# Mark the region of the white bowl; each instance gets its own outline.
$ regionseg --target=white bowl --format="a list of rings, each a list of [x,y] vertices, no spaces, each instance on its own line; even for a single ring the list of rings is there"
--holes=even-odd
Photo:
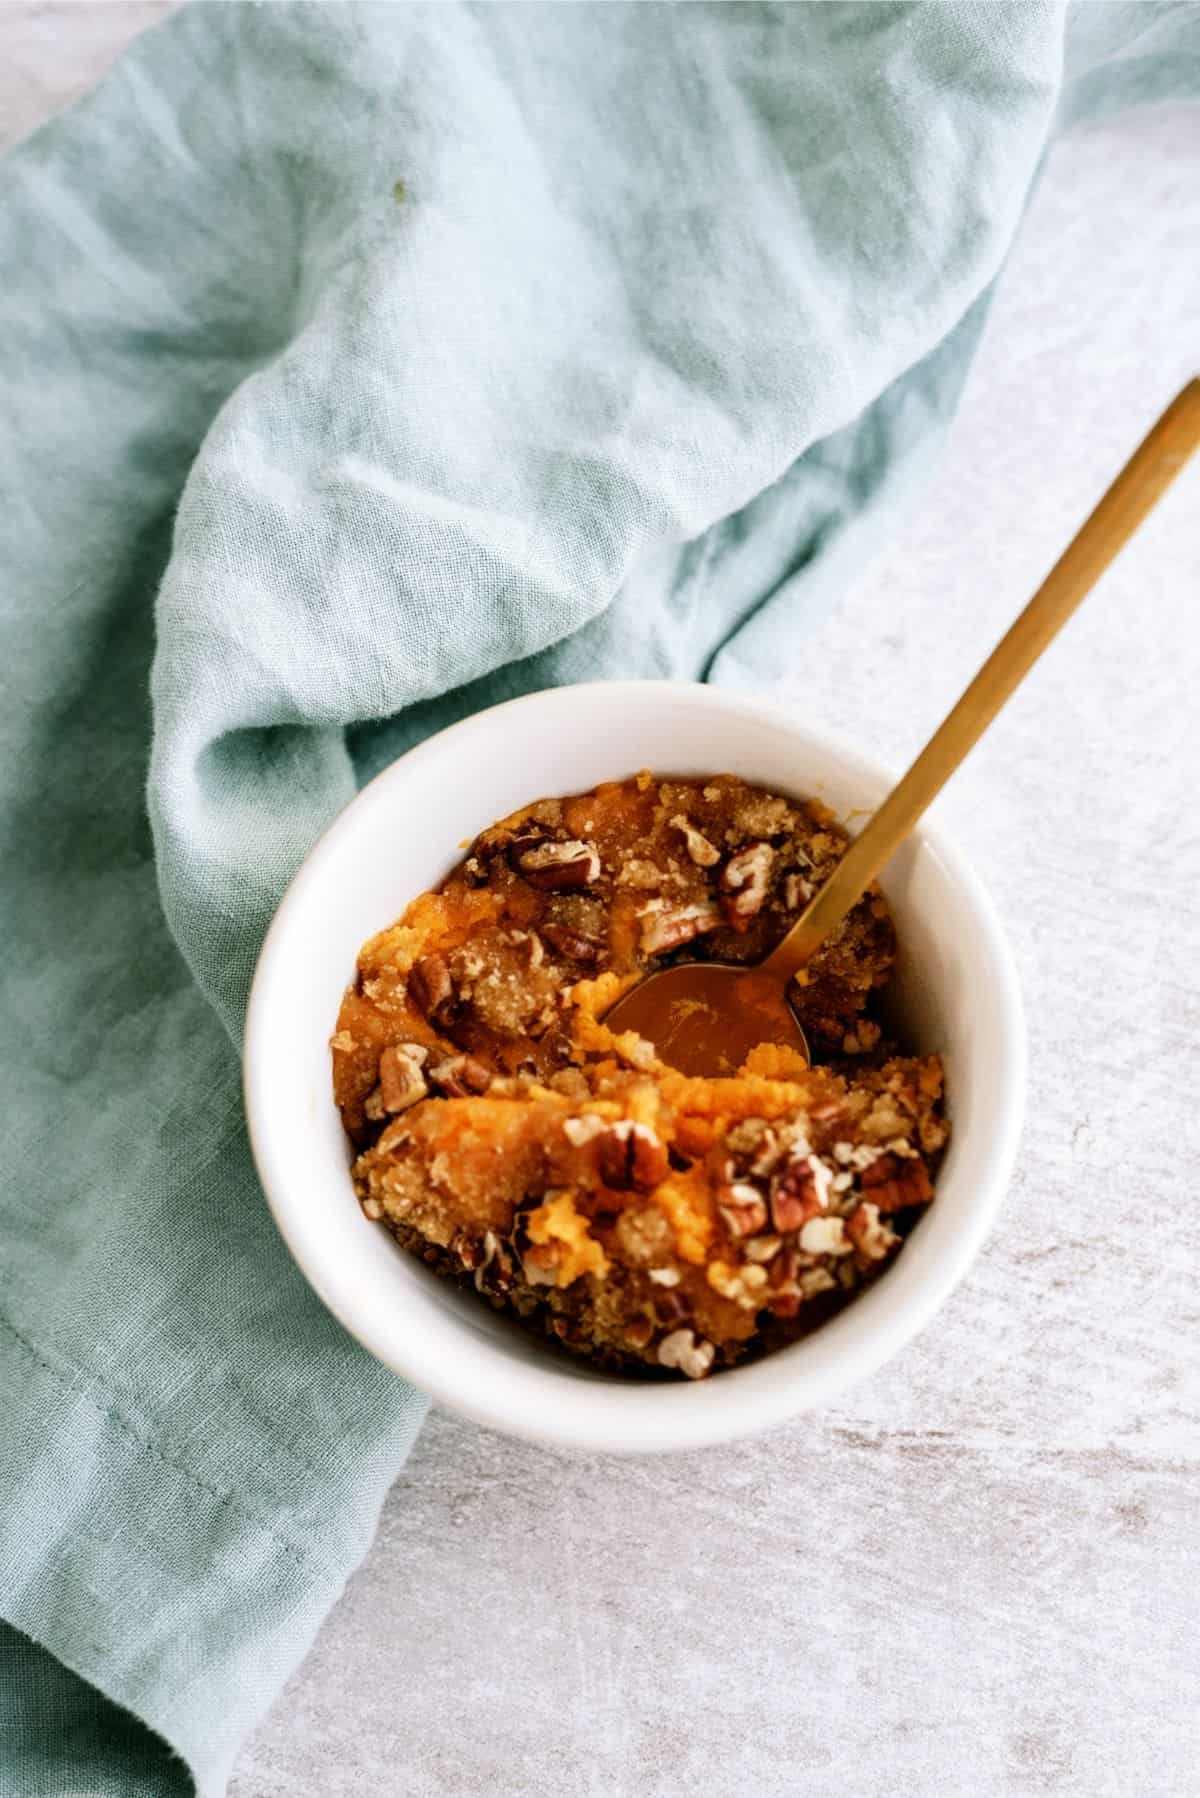
[[[731,771],[782,793],[819,796],[851,825],[876,805],[892,782],[885,767],[762,700],[692,683],[592,683],[523,697],[467,719],[410,751],[367,786],[324,835],[292,882],[263,945],[250,999],[245,1042],[245,1098],[254,1157],[272,1213],[296,1261],[331,1312],[379,1359],[442,1403],[486,1426],[551,1443],[612,1452],[681,1449],[753,1433],[828,1400],[881,1365],[926,1324],[962,1276],[984,1240],[1009,1179],[1020,1127],[1024,1080],[1024,1031],[1017,979],[998,920],[977,877],[935,824],[922,824],[881,877],[900,936],[895,1002],[911,1046],[944,1054],[953,1133],[933,1203],[894,1265],[851,1306],[810,1337],[756,1363],[695,1383],[640,1384],[605,1375],[556,1351],[476,1298],[437,1278],[360,1213],[349,1179],[350,1152],[331,1094],[329,1038],[361,944],[446,873],[478,829],[539,796],[566,794],[642,769],[684,775]]]

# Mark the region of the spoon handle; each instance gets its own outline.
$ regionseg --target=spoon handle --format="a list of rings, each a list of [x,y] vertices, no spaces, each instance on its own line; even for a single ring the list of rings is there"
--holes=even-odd
[[[1193,378],[1168,407],[1122,469],[1050,573],[920,754],[848,849],[836,869],[762,967],[784,981],[804,965],[829,932],[844,918],[1116,555],[1200,445],[1200,378]]]

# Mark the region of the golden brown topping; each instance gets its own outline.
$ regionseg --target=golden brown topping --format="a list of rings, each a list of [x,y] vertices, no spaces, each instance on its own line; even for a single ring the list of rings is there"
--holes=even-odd
[[[733,821],[733,835],[739,840],[779,838],[793,828],[797,820],[795,811],[787,801],[771,794],[759,791],[749,793],[737,806]]]

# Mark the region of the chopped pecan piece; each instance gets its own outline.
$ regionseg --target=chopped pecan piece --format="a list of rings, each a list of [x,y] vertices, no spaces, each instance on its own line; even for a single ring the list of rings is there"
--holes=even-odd
[[[510,940],[532,973],[545,962],[545,947],[540,936],[534,933],[522,931],[516,931],[511,934]]]
[[[407,985],[408,995],[421,1012],[432,1022],[439,1022],[454,999],[454,990],[448,965],[441,955],[431,954],[418,958],[409,972]]]
[[[713,1344],[696,1336],[691,1329],[677,1329],[664,1338],[658,1346],[657,1359],[661,1365],[681,1371],[690,1379],[700,1379],[710,1370],[715,1354]]]
[[[562,955],[585,966],[594,966],[600,961],[603,951],[603,944],[566,924],[545,921],[540,927],[542,936]]]
[[[609,1126],[597,1140],[599,1173],[606,1186],[616,1190],[651,1190],[662,1182],[669,1170],[669,1159],[665,1145],[649,1126],[626,1120]]]
[[[642,910],[641,949],[646,954],[665,953],[720,927],[722,915],[716,906],[706,902],[676,905],[665,902],[655,902]]]
[[[784,898],[788,909],[795,910],[812,898],[814,890],[813,882],[795,871],[788,873],[785,880]]]
[[[724,1145],[727,1152],[730,1170],[727,1178],[736,1179],[748,1174],[763,1179],[774,1171],[785,1149],[779,1133],[763,1119],[752,1117],[742,1120],[727,1132]]]
[[[768,1271],[761,1265],[750,1263],[737,1267],[722,1261],[712,1261],[707,1265],[706,1276],[708,1284],[722,1296],[736,1303],[744,1309],[755,1309],[761,1304],[763,1292],[769,1281]]]
[[[381,1109],[390,1114],[402,1112],[426,1096],[429,1089],[423,1070],[429,1052],[425,1046],[412,1042],[387,1046],[381,1053],[379,1065],[379,1090]]]
[[[684,835],[688,855],[695,865],[705,868],[715,866],[720,859],[720,852],[703,833],[694,827],[684,814],[677,814],[670,819],[670,824]]]
[[[513,1281],[513,1262],[495,1234],[490,1230],[485,1233],[483,1241],[483,1258],[474,1271],[474,1285],[479,1292],[492,1291],[503,1293],[511,1288]]]
[[[608,1127],[601,1117],[590,1115],[586,1115],[581,1117],[569,1117],[563,1121],[563,1132],[569,1143],[574,1147],[581,1147],[603,1133]]]
[[[860,1202],[845,1220],[846,1232],[854,1246],[867,1261],[883,1261],[898,1246],[901,1239],[881,1217],[878,1205],[865,1200]]]
[[[480,1265],[484,1252],[480,1243],[465,1228],[456,1232],[449,1245],[450,1252],[456,1255],[465,1270],[473,1271]]]
[[[745,1182],[737,1182],[720,1187],[717,1192],[717,1200],[721,1215],[731,1235],[738,1238],[756,1235],[767,1224],[767,1205],[763,1196],[755,1186]]]
[[[747,845],[729,858],[719,878],[723,896],[722,905],[727,921],[736,929],[745,929],[761,909],[765,900],[775,852],[769,843],[759,841]]]
[[[826,1268],[818,1266],[800,1273],[798,1283],[801,1299],[806,1300],[820,1293],[836,1289],[837,1282]]]
[[[529,883],[540,890],[579,890],[591,885],[600,875],[600,857],[594,845],[577,839],[571,839],[563,842],[543,841],[516,853],[516,864],[519,871]]]
[[[840,1217],[819,1215],[812,1217],[804,1224],[799,1233],[798,1246],[806,1254],[840,1256],[851,1252],[853,1244],[847,1239],[843,1221]]]
[[[428,1078],[432,1085],[447,1096],[462,1097],[486,1092],[490,1086],[492,1077],[490,1070],[479,1060],[467,1054],[461,1054],[447,1058],[428,1070]]]
[[[860,1175],[862,1188],[881,1212],[890,1212],[929,1202],[933,1197],[933,1188],[924,1164],[918,1159],[902,1159],[894,1154],[885,1154],[876,1158]]]
[[[640,1316],[630,1320],[625,1329],[625,1340],[633,1349],[640,1350],[648,1346],[655,1333],[655,1322],[650,1316]]]

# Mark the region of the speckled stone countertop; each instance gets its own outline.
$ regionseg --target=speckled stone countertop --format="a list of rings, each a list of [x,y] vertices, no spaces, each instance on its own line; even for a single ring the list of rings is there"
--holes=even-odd
[[[560,1798],[564,1792],[606,1798],[1034,1798],[1180,1798],[1196,1789],[1198,1339],[1200,988],[1200,704],[1200,467],[1178,485],[954,782],[940,809],[990,886],[1010,932],[1027,996],[1031,1053],[1028,1122],[1011,1199],[975,1270],[915,1346],[832,1409],[758,1441],[680,1458],[636,1462],[548,1453],[435,1414],[392,1494],[373,1550],[236,1771],[231,1798]],[[1200,360],[1200,108],[1128,115],[1056,148],[1012,259],[941,475],[907,530],[810,637],[781,694],[902,766],[1009,621],[1146,425]],[[0,6],[0,145],[93,81],[133,33],[167,9],[161,4],[35,5]]]

